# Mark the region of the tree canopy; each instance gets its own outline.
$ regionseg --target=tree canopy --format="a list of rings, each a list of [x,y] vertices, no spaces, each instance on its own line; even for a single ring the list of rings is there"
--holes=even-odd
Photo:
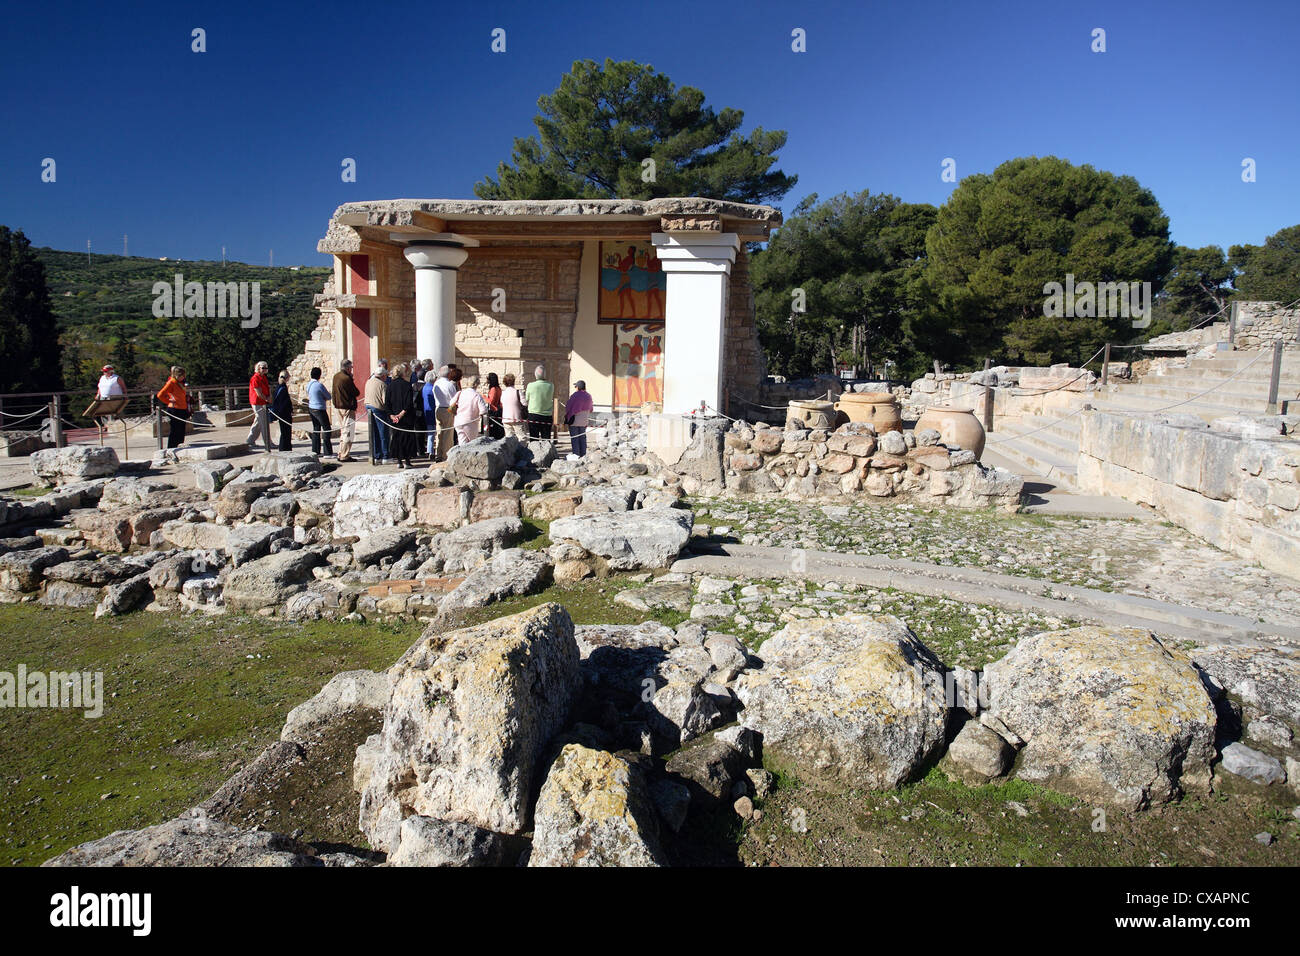
[[[511,162],[499,164],[496,178],[487,177],[475,186],[475,194],[485,199],[650,198],[673,196],[696,196],[750,203],[776,201],[795,185],[796,178],[773,168],[787,133],[756,128],[745,137],[740,133],[744,112],[727,107],[719,111],[705,105],[703,92],[691,86],[679,86],[647,64],[607,59],[601,65],[592,60],[577,61],[552,94],[538,98],[537,135],[515,139]]]
[[[1263,246],[1247,245],[1233,245],[1229,251],[1231,263],[1239,273],[1234,282],[1238,298],[1257,301],[1277,301],[1286,306],[1300,298],[1300,224],[1280,230],[1267,238]]]
[[[1131,319],[1106,316],[1051,318],[1044,315],[1044,286],[1073,275],[1077,282],[1151,282],[1156,293],[1173,260],[1174,248],[1169,239],[1169,221],[1152,193],[1133,179],[1049,156],[1018,158],[999,165],[992,175],[978,174],[964,178],[941,209],[926,238],[932,290],[960,326],[1000,332],[1003,357],[1033,363],[1082,359],[1105,340],[1132,337]]]
[[[840,194],[821,204],[815,193],[805,198],[763,251],[755,255],[751,268],[759,329],[771,372],[793,376],[809,370],[832,371],[839,360],[863,369],[889,360],[898,365],[924,261],[926,234],[938,211],[928,204],[908,204],[893,196],[864,191],[854,195]]]
[[[0,392],[58,391],[63,387],[57,322],[51,306],[44,266],[23,233],[0,225],[0,354],[6,359],[0,371]]]

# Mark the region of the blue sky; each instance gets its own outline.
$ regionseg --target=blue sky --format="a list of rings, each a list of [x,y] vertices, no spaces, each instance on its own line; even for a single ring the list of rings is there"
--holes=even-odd
[[[1292,48],[1300,29],[1300,3],[1266,0],[1247,5],[1200,2],[791,2],[390,4],[372,3],[47,3],[10,5],[0,29],[0,130],[0,223],[23,229],[37,245],[120,253],[125,232],[133,255],[219,259],[223,243],[231,259],[276,264],[326,264],[314,247],[336,205],[353,199],[472,197],[472,185],[508,157],[513,138],[532,133],[537,96],[552,91],[576,58],[636,59],[704,92],[711,106],[744,109],[746,125],[789,131],[779,166],[800,180],[781,205],[788,213],[804,195],[867,189],[940,205],[955,186],[940,180],[942,159],[953,157],[958,177],[988,171],[1012,156],[1052,154],[1134,177],[1153,191],[1169,216],[1174,240],[1189,245],[1253,243],[1300,220],[1300,62]],[[342,158],[357,159],[358,182],[340,181]],[[190,52],[192,28],[207,30],[207,53]],[[491,30],[506,29],[506,53],[491,53]],[[807,53],[791,52],[791,30],[806,30]],[[1257,182],[1240,180],[1245,156],[1257,161]],[[57,182],[40,182],[45,157],[57,162]],[[1093,28],[1106,30],[1106,53],[1091,52]]]

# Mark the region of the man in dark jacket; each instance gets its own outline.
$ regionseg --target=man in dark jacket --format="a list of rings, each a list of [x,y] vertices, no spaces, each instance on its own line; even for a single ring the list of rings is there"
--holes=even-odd
[[[279,423],[279,436],[278,449],[284,451],[292,451],[292,426],[294,413],[292,399],[288,388],[289,374],[287,370],[281,372],[278,377],[278,382],[273,392],[270,407],[270,418]]]
[[[360,396],[360,391],[353,380],[352,373],[353,362],[348,359],[343,361],[341,368],[332,379],[332,402],[341,419],[341,436],[338,461],[343,462],[351,461],[350,453],[355,434],[357,402]]]

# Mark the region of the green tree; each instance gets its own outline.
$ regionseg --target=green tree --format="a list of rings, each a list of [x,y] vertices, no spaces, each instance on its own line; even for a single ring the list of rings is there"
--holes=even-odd
[[[43,266],[23,232],[0,225],[0,354],[6,359],[0,372],[0,392],[25,392],[63,389],[63,378],[57,323],[52,309]]]
[[[257,361],[267,361],[273,377],[300,353],[319,316],[312,308],[285,297],[264,295],[260,301],[260,322],[254,328],[244,328],[239,318],[184,317],[178,320],[182,333],[179,364],[186,368],[188,381],[195,385],[240,383],[248,380]]]
[[[833,371],[842,360],[861,369],[878,368],[885,360],[901,365],[917,286],[924,264],[926,234],[938,211],[928,204],[906,204],[894,196],[863,191],[854,195],[840,194],[821,204],[815,193],[805,198],[763,251],[754,255],[751,270],[760,335],[771,371],[790,377]]]
[[[797,180],[772,167],[786,140],[786,132],[755,129],[747,137],[739,134],[744,112],[729,107],[718,112],[704,104],[704,94],[694,87],[679,86],[647,64],[606,59],[603,66],[592,60],[576,61],[555,92],[538,98],[537,135],[515,139],[511,164],[500,163],[495,180],[489,176],[475,186],[475,194],[485,199],[650,198],[670,196],[697,196],[748,203],[779,200]],[[653,161],[654,176],[648,180],[649,161]]]
[[[983,347],[994,350],[993,357],[1035,363],[1083,360],[1105,340],[1132,338],[1131,319],[1120,317],[1049,318],[1044,315],[1045,285],[1074,276],[1076,282],[1151,282],[1156,292],[1174,257],[1166,217],[1153,194],[1130,176],[1120,176],[1053,157],[1024,157],[1001,164],[992,175],[980,174],[964,178],[941,209],[927,236],[928,286],[937,315],[949,319],[948,340],[967,347],[966,361],[975,362]]]
[[[1180,245],[1175,248],[1172,268],[1165,280],[1164,293],[1172,326],[1178,331],[1211,315],[1223,311],[1233,291],[1234,269],[1221,247],[1211,246],[1194,249]]]
[[[1240,273],[1234,282],[1237,292],[1235,298],[1253,301],[1276,301],[1286,305],[1300,298],[1300,224],[1280,230],[1267,238],[1263,246],[1249,245],[1233,245],[1229,251],[1230,262]]]
[[[128,389],[137,389],[149,384],[142,380],[142,369],[139,362],[135,345],[130,336],[119,331],[109,355],[109,361]],[[162,386],[160,381],[157,386]]]

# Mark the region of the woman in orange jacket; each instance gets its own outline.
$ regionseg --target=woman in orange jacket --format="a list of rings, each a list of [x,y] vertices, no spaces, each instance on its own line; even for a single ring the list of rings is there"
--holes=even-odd
[[[185,370],[178,366],[173,366],[170,371],[170,377],[157,394],[157,398],[166,405],[169,414],[170,428],[167,448],[172,449],[179,447],[185,439],[186,424],[190,418],[189,398],[185,387],[186,375]]]

